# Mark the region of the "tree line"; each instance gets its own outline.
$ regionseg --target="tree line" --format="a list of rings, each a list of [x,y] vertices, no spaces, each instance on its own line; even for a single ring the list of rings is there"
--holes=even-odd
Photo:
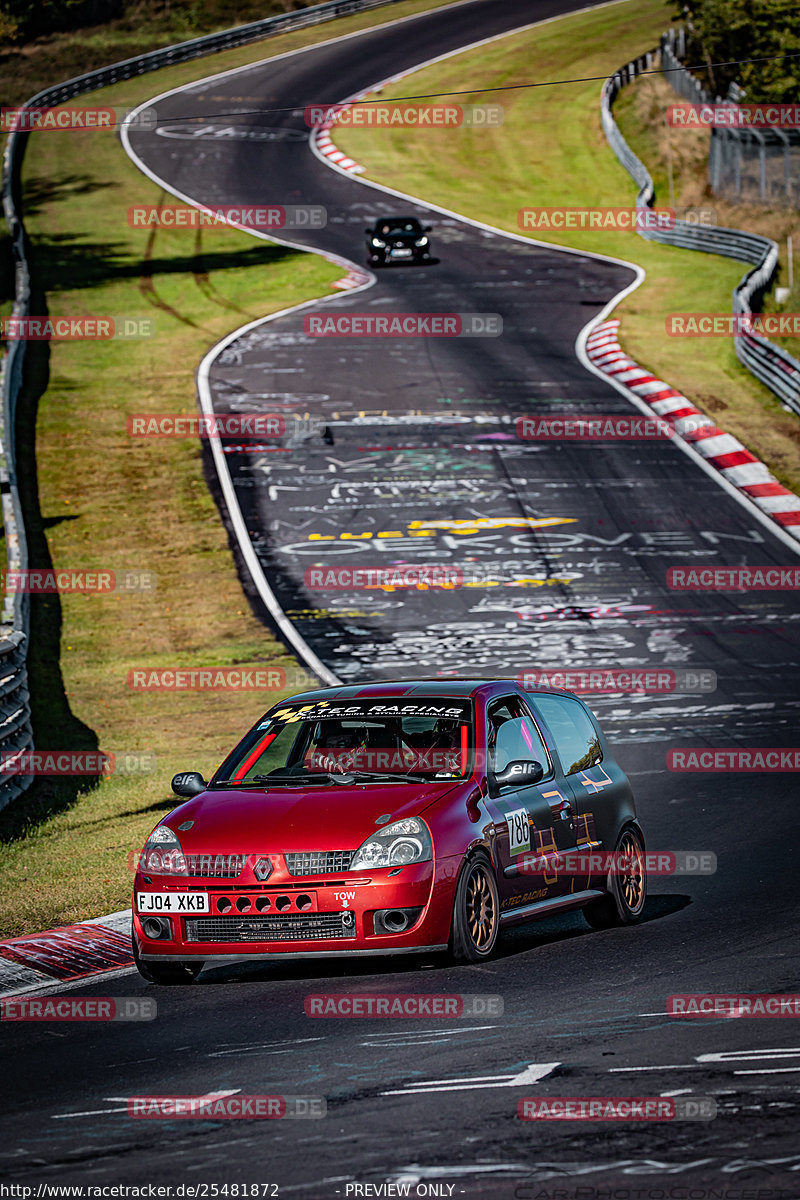
[[[800,6],[797,0],[667,0],[676,20],[688,31],[685,61],[713,95],[727,96],[730,83],[735,82],[745,89],[747,102],[795,102],[800,100]]]

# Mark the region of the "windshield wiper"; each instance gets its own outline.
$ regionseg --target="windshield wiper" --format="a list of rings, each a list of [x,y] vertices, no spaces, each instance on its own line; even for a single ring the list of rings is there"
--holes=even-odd
[[[393,781],[395,780],[428,781],[428,776],[421,773],[409,773],[372,771],[359,769],[355,769],[351,772],[355,777],[372,778]]]
[[[343,772],[339,774],[329,771],[297,772],[277,770],[265,775],[256,775],[252,777],[252,782],[263,783],[274,783],[278,784],[287,783],[304,783],[310,780],[322,779],[339,783],[351,783],[355,781],[352,774]]]

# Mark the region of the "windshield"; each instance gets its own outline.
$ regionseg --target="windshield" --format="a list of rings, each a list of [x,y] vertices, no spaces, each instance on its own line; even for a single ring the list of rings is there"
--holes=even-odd
[[[401,698],[347,702],[318,701],[277,705],[247,736],[220,767],[212,783],[286,785],[294,782],[327,784],[439,780],[457,780],[470,773],[474,740],[471,702],[455,698],[432,698],[410,703]]]
[[[393,234],[421,233],[421,226],[418,220],[414,218],[389,218],[379,225],[379,233],[384,235]]]

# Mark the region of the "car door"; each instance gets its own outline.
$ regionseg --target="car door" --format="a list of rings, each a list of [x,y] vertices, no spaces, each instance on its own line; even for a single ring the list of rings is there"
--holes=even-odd
[[[601,831],[607,824],[604,813],[616,803],[618,789],[626,784],[624,777],[616,764],[609,763],[610,771],[604,766],[602,748],[597,728],[589,712],[577,698],[552,694],[538,694],[531,700],[542,720],[561,765],[564,791],[568,793],[572,806],[572,824],[576,849],[583,852],[580,857],[584,861],[588,852],[602,849]],[[580,875],[581,887],[597,886],[599,875],[595,872]]]
[[[518,695],[511,695],[491,701],[487,711],[487,775],[489,787],[487,802],[493,817],[502,912],[509,911],[558,894],[564,890],[563,880],[551,864],[559,848],[550,801],[543,793],[550,791],[554,775],[554,766],[535,720]],[[536,784],[496,784],[495,774],[514,760],[539,761],[544,769],[544,779]]]
[[[568,783],[559,767],[559,757],[549,749],[548,753],[553,768],[549,776],[542,780],[538,786],[543,799],[547,800],[553,829],[553,839],[555,846],[559,852],[573,851],[576,847],[574,823],[574,792]],[[549,731],[531,705],[525,705],[536,727],[540,739],[547,745]]]

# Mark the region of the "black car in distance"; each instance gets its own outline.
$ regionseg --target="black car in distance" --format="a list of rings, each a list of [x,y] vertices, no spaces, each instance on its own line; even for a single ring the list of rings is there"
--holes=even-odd
[[[408,216],[391,216],[378,219],[372,228],[366,228],[368,265],[378,266],[399,262],[420,263],[431,260],[431,249],[428,237],[431,227],[422,225],[416,217]]]

